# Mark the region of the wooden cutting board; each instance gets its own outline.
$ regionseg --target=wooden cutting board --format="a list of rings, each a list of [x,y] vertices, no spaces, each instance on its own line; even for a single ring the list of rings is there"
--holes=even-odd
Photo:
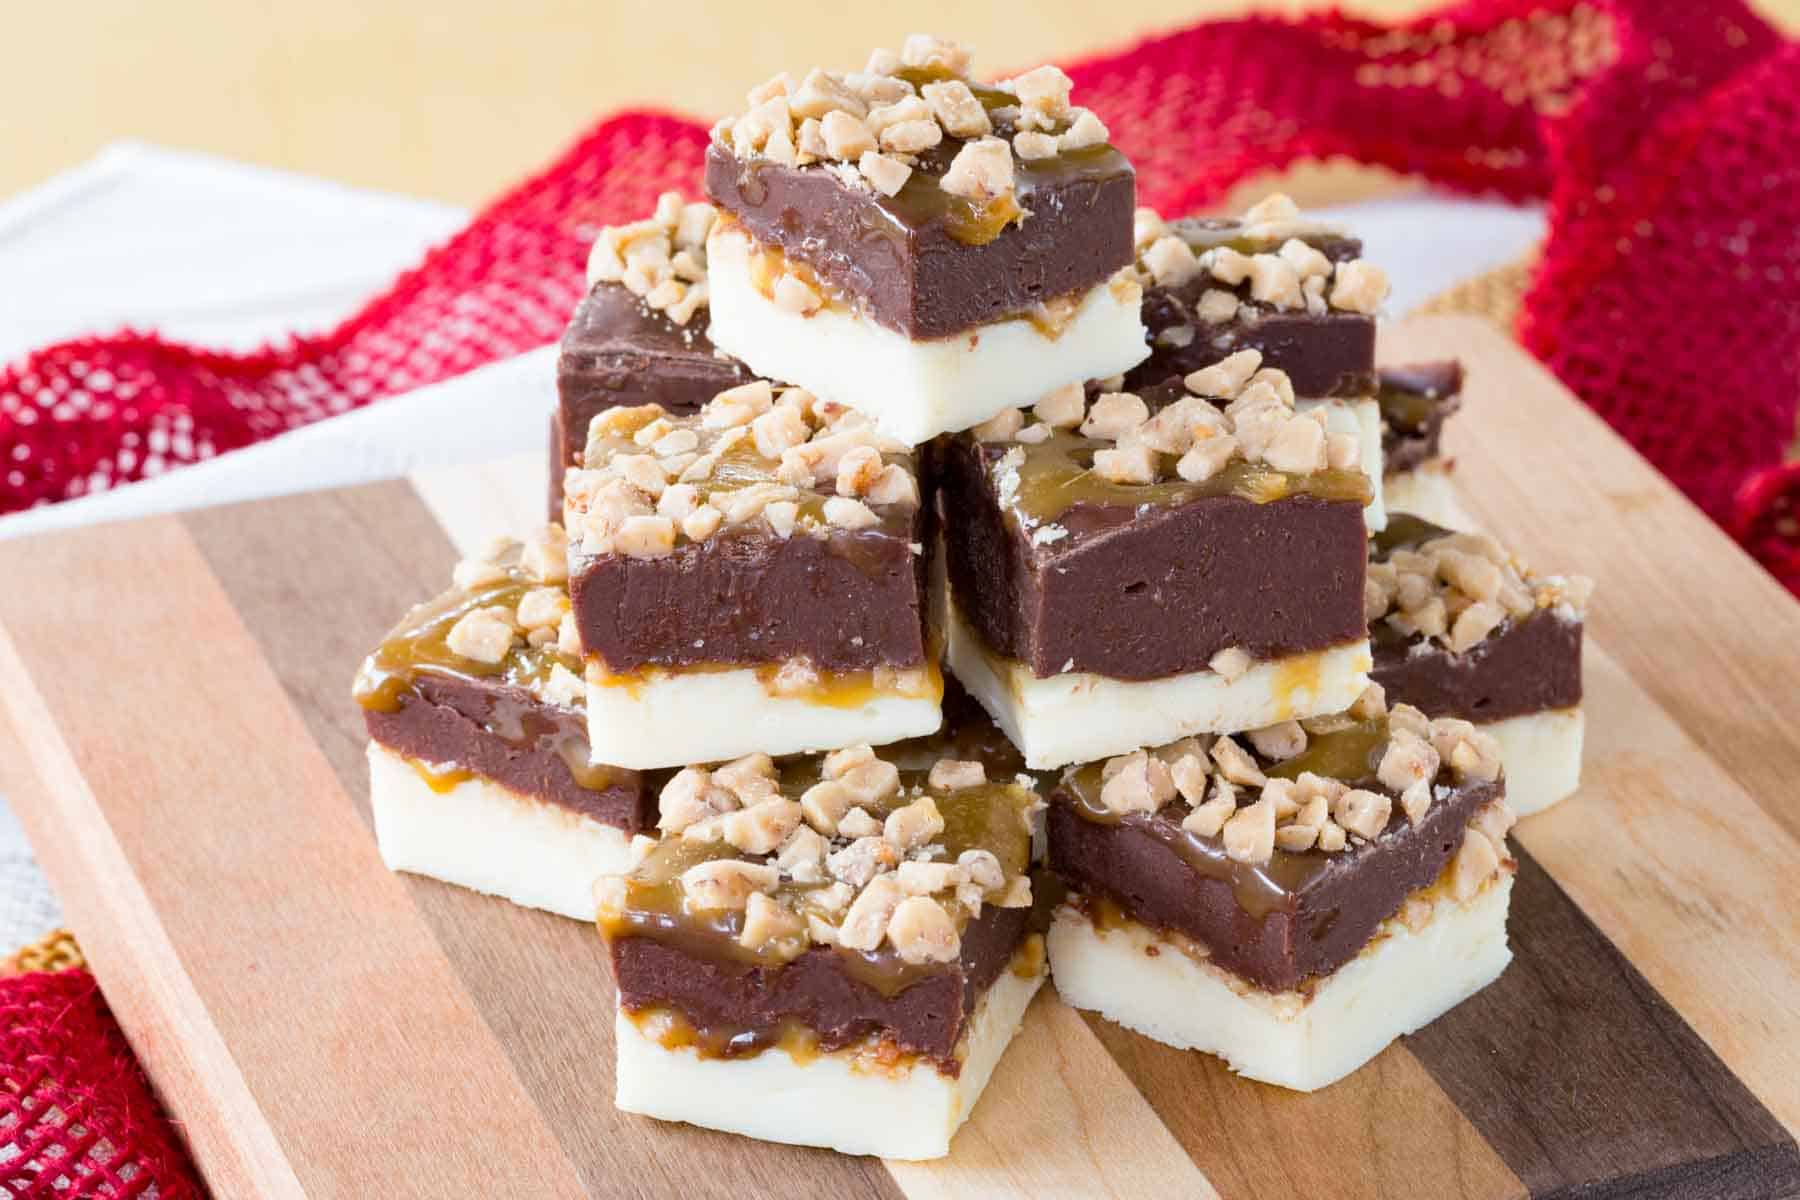
[[[1046,988],[947,1161],[888,1165],[624,1117],[611,1107],[611,992],[598,939],[586,926],[383,870],[369,829],[359,713],[348,697],[353,667],[400,611],[443,587],[458,547],[541,517],[542,467],[527,461],[0,544],[0,782],[18,807],[107,994],[220,1196],[905,1196],[1764,1197],[1800,1194],[1800,607],[1552,379],[1493,329],[1468,318],[1410,320],[1383,332],[1388,361],[1459,355],[1471,368],[1467,409],[1451,429],[1463,492],[1482,521],[1543,567],[1592,573],[1601,585],[1589,627],[1587,784],[1577,798],[1520,826],[1512,965],[1497,984],[1341,1083],[1309,1097],[1237,1079],[1212,1058],[1170,1050],[1063,1007]]]

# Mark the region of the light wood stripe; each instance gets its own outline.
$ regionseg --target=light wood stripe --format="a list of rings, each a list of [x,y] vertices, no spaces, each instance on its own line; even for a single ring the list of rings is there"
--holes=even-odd
[[[523,537],[547,520],[548,467],[545,455],[517,455],[487,463],[433,467],[414,472],[408,477],[416,493],[449,536],[459,555],[470,555],[497,536]]]
[[[983,1099],[957,1139],[948,1158],[934,1163],[889,1163],[889,1168],[909,1196],[923,1198],[1084,1196],[1129,1198],[1150,1196],[1213,1197],[1219,1194],[1078,1014],[1061,1003],[1048,985],[1033,1002],[1023,1029],[999,1065]]]
[[[263,1116],[193,980],[184,972],[169,933],[102,813],[101,807],[4,627],[0,628],[0,785],[28,833],[37,859],[53,883],[70,923],[83,929],[83,956],[104,987],[107,1004],[143,1059],[165,1104],[183,1115],[183,1129],[192,1157],[217,1194],[287,1198],[305,1194],[271,1124]]]
[[[208,1085],[217,1088],[233,1066],[245,1088],[182,1112],[189,1123],[219,1118],[231,1128],[199,1135],[197,1145],[243,1145],[236,1172],[277,1193],[294,1177],[313,1195],[401,1194],[428,1180],[439,1194],[579,1196],[582,1189],[538,1114],[522,1101],[511,1068],[396,879],[381,868],[365,828],[181,524],[160,520],[134,525],[128,537],[111,528],[0,546],[0,620],[11,638],[1,691],[31,700],[23,741],[43,748],[65,743],[40,781],[49,803],[79,802],[89,788],[107,807],[87,818],[116,835],[121,856],[69,852],[55,881],[82,911],[99,912],[121,905],[160,917],[169,942],[140,947],[141,962],[177,990],[186,965],[198,1005],[173,1010],[191,1020],[209,1016],[230,1054],[207,1064]],[[394,1063],[407,1062],[434,1085],[426,1103],[393,1091]],[[103,950],[96,964],[104,982],[116,958]],[[145,1044],[156,1028],[127,1029]],[[128,937],[134,927],[102,920]]]

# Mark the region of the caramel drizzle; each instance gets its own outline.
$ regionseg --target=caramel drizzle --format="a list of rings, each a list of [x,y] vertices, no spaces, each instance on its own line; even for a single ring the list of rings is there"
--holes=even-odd
[[[515,561],[506,563],[509,579],[469,591],[454,590],[413,609],[360,666],[353,687],[353,698],[366,710],[388,713],[399,711],[409,694],[417,695],[417,678],[424,673],[516,688],[527,696],[492,693],[481,726],[486,732],[516,745],[550,745],[582,788],[602,791],[616,783],[617,769],[592,762],[584,725],[579,719],[558,722],[546,713],[551,704],[538,697],[556,664],[580,674],[581,664],[558,653],[553,647],[536,648],[518,641],[499,664],[487,664],[458,655],[448,645],[449,630],[467,613],[490,606],[515,607],[526,592],[542,585],[523,577]],[[444,792],[463,781],[453,764],[415,768],[435,791]]]
[[[1128,824],[1166,844],[1197,874],[1231,884],[1238,906],[1258,921],[1275,911],[1291,909],[1296,895],[1314,878],[1354,855],[1354,849],[1333,855],[1314,850],[1296,853],[1276,848],[1265,866],[1230,859],[1219,837],[1203,837],[1181,827],[1179,814],[1172,819],[1164,814],[1118,814],[1101,803],[1102,764],[1096,763],[1073,769],[1064,777],[1064,788],[1080,817],[1105,826]],[[1375,720],[1345,723],[1342,728],[1310,736],[1306,752],[1284,762],[1262,765],[1269,777],[1294,779],[1304,771],[1340,780],[1351,786],[1382,789],[1374,776],[1388,738],[1386,717]]]
[[[1017,466],[1019,484],[1011,506],[1034,525],[1053,522],[1077,506],[1179,506],[1205,497],[1236,496],[1262,505],[1301,495],[1328,501],[1346,501],[1366,505],[1373,499],[1369,478],[1359,471],[1332,468],[1306,475],[1287,474],[1265,465],[1235,460],[1205,481],[1191,482],[1175,477],[1175,455],[1164,455],[1158,474],[1169,477],[1152,484],[1115,483],[1092,472],[1093,453],[1107,444],[1070,431],[1058,430],[1040,444],[1014,443],[1024,450],[1024,460]]]
[[[676,946],[694,957],[728,960],[763,967],[783,966],[810,948],[807,938],[782,939],[753,948],[740,944],[744,912],[690,907],[679,877],[689,868],[704,862],[745,856],[725,842],[689,840],[666,838],[624,879],[623,898],[599,913],[599,930],[609,942],[626,937],[648,937]],[[932,796],[946,825],[937,842],[945,848],[941,861],[954,861],[965,849],[985,849],[995,854],[1008,881],[1027,870],[1031,849],[1029,815],[1038,800],[1035,793],[1016,784],[992,782],[979,787],[945,791],[925,787],[926,770],[902,770],[900,792],[882,802],[865,806],[877,821],[925,793]],[[943,965],[907,964],[887,943],[872,952],[834,946],[817,948],[837,955],[844,972],[889,998],[922,978],[943,971]],[[829,877],[813,884],[783,879],[774,895],[804,917],[809,911],[835,924],[842,914],[823,911],[810,897],[833,882]],[[819,778],[820,759],[810,758],[784,763],[779,786],[786,797],[796,799]],[[962,931],[970,919],[962,905],[945,905]]]

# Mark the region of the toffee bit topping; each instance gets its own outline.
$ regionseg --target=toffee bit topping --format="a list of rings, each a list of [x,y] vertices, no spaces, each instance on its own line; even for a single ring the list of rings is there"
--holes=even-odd
[[[1512,862],[1505,844],[1506,835],[1515,822],[1516,816],[1503,799],[1484,806],[1464,832],[1462,842],[1451,865],[1451,893],[1457,901],[1465,902],[1477,895],[1490,880],[1512,869]]]
[[[834,528],[852,531],[878,526],[888,515],[914,512],[921,502],[914,461],[907,448],[880,435],[866,417],[843,406],[821,401],[805,390],[757,380],[719,393],[694,416],[673,416],[656,404],[607,410],[592,420],[582,466],[565,478],[565,510],[584,553],[655,557],[671,554],[683,542],[703,542],[722,531],[758,522],[781,539],[796,535],[827,537]]]
[[[1188,222],[1167,223],[1153,209],[1139,208],[1134,221],[1138,278],[1148,286],[1180,287],[1202,278],[1225,286],[1205,289],[1195,307],[1195,316],[1205,324],[1221,324],[1243,317],[1249,320],[1266,311],[1306,311],[1319,316],[1333,309],[1367,315],[1376,313],[1390,291],[1385,271],[1362,258],[1338,263],[1306,239],[1339,236],[1335,227],[1305,218],[1289,196],[1275,194],[1256,204],[1235,222],[1207,224],[1205,237],[1198,237]],[[1251,253],[1219,242],[1226,238],[1244,247],[1259,247]]]
[[[707,266],[705,244],[718,213],[712,205],[701,202],[686,203],[678,192],[663,192],[651,217],[624,225],[604,227],[590,252],[586,275],[590,287],[602,282],[622,283],[650,309],[661,312],[677,325],[686,325],[708,300]]]
[[[1232,735],[1219,736],[1208,748],[1192,738],[1159,748],[1116,757],[1101,763],[1098,806],[1120,817],[1156,813],[1175,803],[1186,807],[1180,828],[1195,837],[1218,840],[1229,858],[1255,865],[1267,864],[1275,851],[1339,853],[1379,839],[1399,818],[1416,825],[1428,813],[1441,772],[1446,771],[1458,782],[1491,782],[1501,775],[1498,743],[1468,722],[1454,719],[1430,720],[1405,704],[1388,712],[1377,688],[1359,698],[1360,713],[1352,718],[1337,714],[1312,730],[1292,720],[1241,735],[1257,750],[1254,756]],[[1292,778],[1267,774],[1278,764],[1306,753],[1312,738],[1385,718],[1387,739],[1380,749],[1375,781],[1363,787],[1303,769]],[[1473,819],[1471,828],[1485,834],[1504,859],[1503,838],[1513,818],[1502,802],[1492,802]]]
[[[1483,644],[1491,635],[1543,608],[1566,620],[1581,620],[1594,588],[1586,577],[1539,577],[1488,534],[1445,532],[1407,548],[1397,548],[1369,563],[1365,581],[1365,616],[1371,625],[1381,621],[1400,634],[1436,643],[1451,654],[1462,654]]]
[[[510,610],[497,606],[473,610],[457,620],[448,632],[446,643],[452,652],[467,659],[495,666],[503,661],[520,635]]]
[[[870,953],[887,950],[902,964],[951,962],[960,954],[963,923],[980,915],[984,905],[1027,906],[1032,903],[1027,870],[1032,816],[1041,808],[1028,779],[990,782],[981,762],[946,758],[907,776],[867,744],[843,749],[817,759],[818,779],[794,800],[796,777],[787,778],[769,755],[753,754],[713,768],[690,766],[671,775],[659,796],[661,844],[630,873],[601,883],[602,923],[632,907],[635,887],[672,888],[672,894],[653,891],[643,902],[656,913],[694,916],[703,926],[728,933],[744,948],[783,962],[815,943]],[[965,843],[973,833],[992,830],[993,850]],[[1015,813],[1021,824],[1010,834],[999,833]]]
[[[1141,395],[1104,390],[1089,404],[1079,387],[1047,394],[1031,411],[1039,420],[1028,427],[1023,410],[1007,409],[971,430],[977,441],[1035,445],[1049,439],[1057,429],[1069,429],[1099,445],[1092,451],[1093,475],[1114,484],[1149,485],[1175,478],[1196,484],[1210,479],[1235,461],[1263,465],[1286,476],[1303,477],[1329,470],[1360,469],[1360,441],[1355,435],[1328,431],[1328,406],[1296,412],[1293,386],[1284,371],[1261,367],[1261,352],[1249,348],[1185,377],[1186,394],[1153,413]]]
[[[999,228],[1029,215],[1016,202],[1015,162],[1036,162],[1106,144],[1110,134],[1095,113],[1071,103],[1072,81],[1058,67],[1043,66],[993,86],[978,84],[970,74],[970,56],[963,47],[930,35],[909,36],[899,54],[877,49],[861,72],[840,73],[813,68],[801,80],[783,72],[749,91],[743,112],[714,126],[713,141],[742,159],[766,159],[788,167],[829,169],[848,186],[864,186],[889,197],[897,194],[921,168],[936,173],[935,184],[945,192],[978,203]],[[960,143],[953,154],[936,149],[948,139]]]

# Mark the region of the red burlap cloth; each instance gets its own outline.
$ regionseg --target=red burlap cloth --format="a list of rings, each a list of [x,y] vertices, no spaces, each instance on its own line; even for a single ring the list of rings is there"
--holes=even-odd
[[[153,1187],[160,1200],[180,1200],[202,1194],[184,1148],[162,1112],[128,1044],[114,1021],[91,973],[75,969],[0,977],[0,1190],[7,1197],[138,1197]]]
[[[1800,591],[1800,466],[1782,463],[1800,398],[1800,51],[1735,0],[1473,0],[1391,29],[1333,15],[1292,22],[1255,18],[1201,25],[1070,66],[1082,101],[1097,110],[1138,167],[1141,200],[1171,215],[1212,202],[1252,171],[1338,155],[1421,175],[1447,187],[1550,202],[1550,234],[1518,322],[1519,337],[1599,412],[1791,586]],[[586,251],[601,222],[639,216],[665,187],[695,191],[704,125],[665,113],[628,112],[605,120],[552,165],[485,209],[465,230],[333,332],[244,355],[214,353],[135,332],[50,346],[0,373],[0,512],[56,501],[160,473],[552,341],[580,294]],[[0,1180],[80,1179],[82,1194],[131,1194],[149,1178],[176,1195],[184,1163],[85,972],[0,982],[7,1020],[0,1135],[25,1151],[0,1160]]]

